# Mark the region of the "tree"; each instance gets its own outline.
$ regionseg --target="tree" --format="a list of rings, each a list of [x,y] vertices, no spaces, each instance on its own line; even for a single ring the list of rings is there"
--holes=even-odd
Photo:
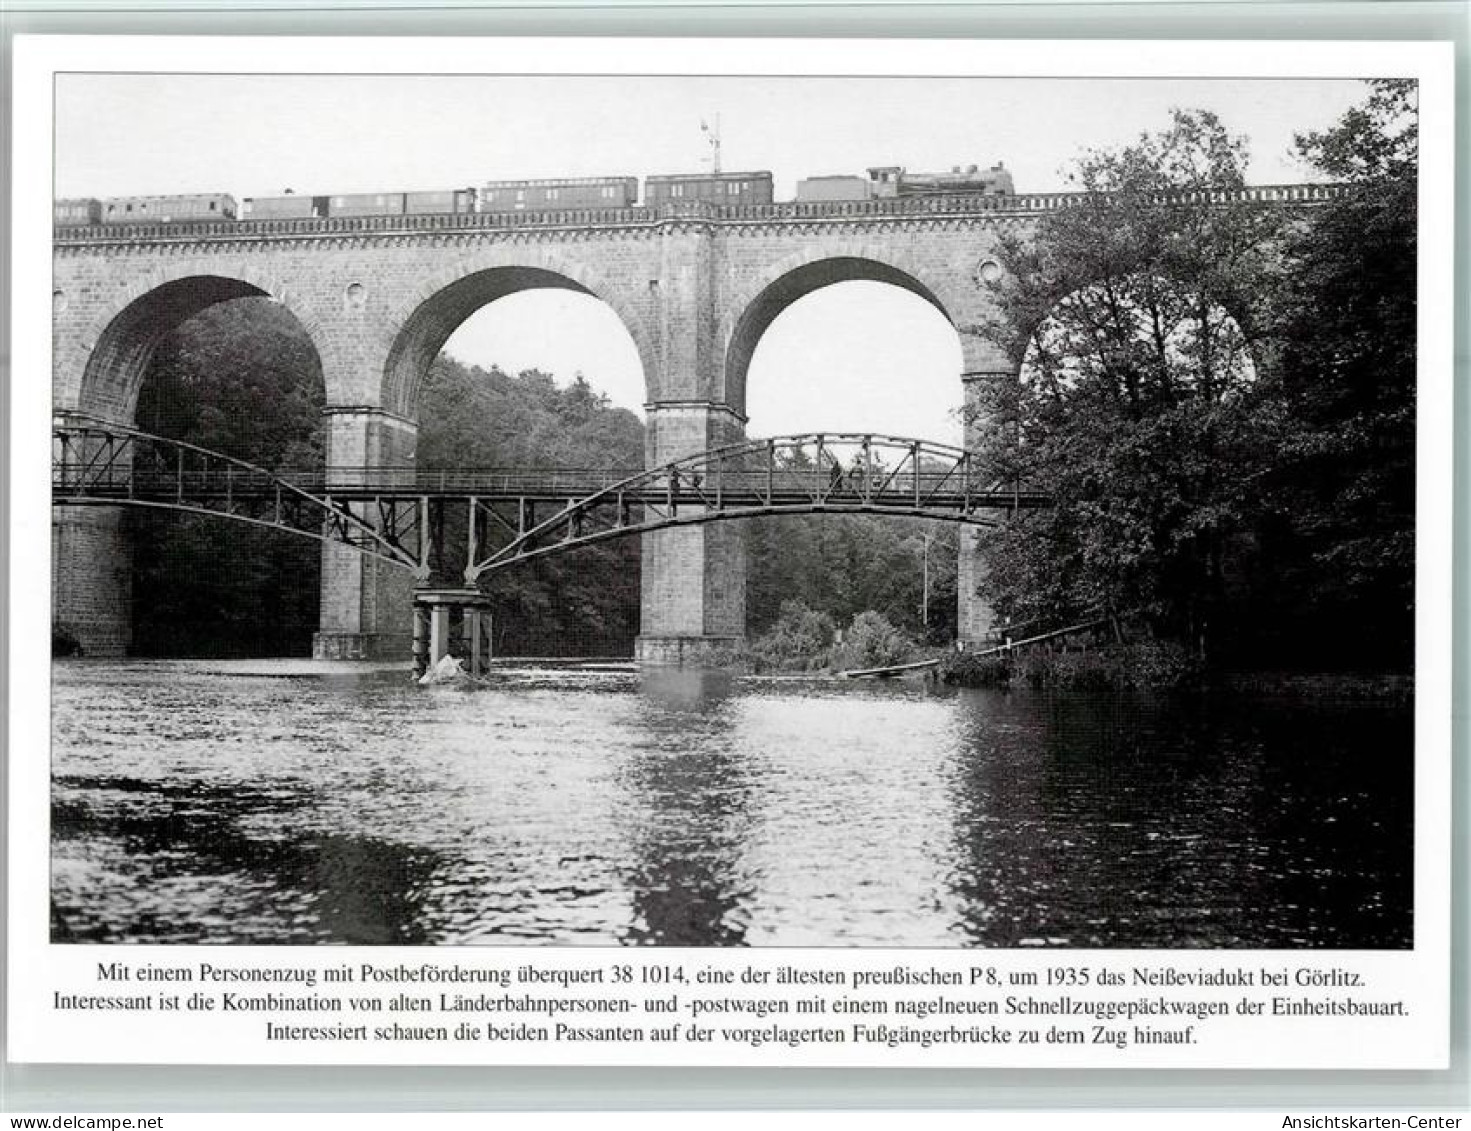
[[[1064,620],[1097,609],[1137,611],[1157,634],[1203,648],[1224,628],[1232,579],[1252,547],[1240,534],[1254,524],[1251,478],[1268,457],[1279,427],[1271,400],[1261,394],[1251,348],[1262,319],[1260,303],[1282,236],[1277,213],[1222,195],[1244,185],[1245,145],[1208,112],[1174,112],[1169,129],[1117,151],[1088,153],[1071,175],[1084,201],[1042,217],[1030,242],[1014,236],[1002,248],[1010,271],[990,285],[1000,316],[978,329],[1006,351],[1022,373],[1018,383],[993,387],[983,401],[983,450],[1002,475],[1050,490],[1055,507],[1021,517],[981,544],[987,560],[985,595],[1012,621]]]
[[[615,408],[579,374],[567,388],[559,389],[551,375],[531,369],[513,377],[496,368],[468,367],[443,354],[431,366],[421,394],[418,463],[427,473],[442,468],[626,468],[631,473],[643,465],[644,427],[632,412]],[[639,627],[640,544],[637,538],[623,538],[518,565],[481,579],[492,598],[497,650],[505,654],[629,654]],[[451,551],[437,564],[441,581],[457,585],[463,574],[466,534],[463,508],[446,514],[444,546]]]
[[[911,635],[938,643],[953,639],[956,622],[956,589],[957,529],[954,524],[868,514],[766,516],[742,523],[747,552],[747,628],[754,637],[770,629],[781,616],[785,602],[795,600],[844,624],[864,610],[876,610]],[[814,473],[813,457],[806,448],[786,446],[775,451],[776,468],[802,478]],[[930,584],[928,625],[922,619],[926,573]],[[862,461],[856,457],[847,474],[862,472]],[[819,478],[832,474],[829,464]],[[879,457],[875,456],[874,470],[880,470]]]
[[[308,652],[318,618],[319,544],[297,536],[196,515],[129,511],[126,522],[134,550],[133,587],[134,651],[144,655],[201,656],[302,654]],[[264,299],[246,298],[218,304],[182,324],[159,344],[145,377],[135,415],[140,429],[203,446],[283,473],[322,466],[321,412],[324,393],[319,361],[308,336],[285,309]]]
[[[1368,97],[1329,130],[1298,136],[1299,152],[1311,165],[1346,184],[1343,197],[1316,211],[1294,230],[1285,247],[1285,268],[1272,305],[1281,400],[1294,425],[1269,486],[1279,505],[1265,536],[1271,551],[1262,583],[1264,619],[1279,627],[1273,646],[1285,649],[1293,640],[1310,641],[1312,662],[1407,668],[1412,661],[1415,491],[1417,89],[1413,80],[1372,81]]]

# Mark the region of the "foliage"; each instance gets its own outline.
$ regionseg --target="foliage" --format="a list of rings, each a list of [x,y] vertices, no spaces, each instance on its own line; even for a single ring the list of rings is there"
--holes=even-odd
[[[987,543],[989,585],[999,611],[1014,621],[1067,618],[1096,607],[1141,609],[1161,634],[1202,643],[1223,608],[1230,557],[1243,549],[1232,535],[1250,524],[1253,495],[1242,488],[1274,431],[1270,410],[1258,393],[1244,329],[1257,323],[1256,305],[1277,234],[1273,217],[1254,207],[1213,204],[1209,195],[1244,183],[1243,145],[1212,114],[1176,112],[1170,130],[1113,153],[1092,153],[1080,163],[1073,180],[1089,196],[1085,204],[1046,216],[1030,249],[1015,240],[1007,250],[1013,271],[993,285],[1002,317],[984,330],[1018,362],[1023,377],[1016,385],[990,390],[991,454],[1007,476],[1044,485],[1055,495],[1056,509],[1024,518]]]
[[[513,377],[496,368],[468,367],[443,354],[432,365],[421,390],[418,464],[426,470],[483,467],[560,468],[642,468],[645,429],[634,413],[614,407],[579,374],[567,388],[559,388],[550,375],[532,370]],[[640,544],[638,538],[623,538],[518,565],[482,578],[482,586],[492,596],[497,653],[512,655],[630,655],[639,624]],[[462,512],[446,515],[443,546],[460,549],[433,563],[440,580],[458,584],[464,570],[465,518]]]
[[[129,511],[126,518],[134,552],[133,593],[134,651],[144,655],[282,655],[308,652],[318,616],[316,593],[320,567],[320,546],[306,539],[210,517]],[[309,338],[288,312],[265,299],[247,298],[216,305],[179,326],[158,345],[142,385],[137,410],[138,428],[187,441],[275,470],[320,467],[322,460],[321,408],[324,396],[320,365]]]
[[[1348,112],[1334,129],[1298,138],[1303,157],[1330,175],[1349,179],[1349,193],[1343,201],[1312,215],[1287,244],[1284,276],[1273,300],[1282,403],[1294,426],[1269,480],[1276,507],[1262,534],[1268,564],[1259,577],[1263,622],[1279,628],[1266,641],[1274,653],[1292,652],[1293,637],[1327,641],[1325,651],[1343,663],[1408,669],[1413,657],[1416,323],[1416,90],[1413,81],[1374,82],[1367,104]]]
[[[781,671],[858,670],[902,663],[913,657],[915,648],[913,640],[877,612],[869,610],[853,616],[839,643],[835,620],[826,612],[815,610],[799,599],[783,601],[780,615],[770,628],[753,641],[748,652],[756,669]]]
[[[1363,185],[1375,184],[1407,186],[1416,180],[1418,167],[1418,90],[1416,80],[1384,79],[1369,81],[1369,94],[1363,105],[1349,109],[1330,130],[1297,135],[1296,142],[1302,156],[1333,179]]]
[[[1015,661],[1016,674],[1032,686],[1068,690],[1173,690],[1197,685],[1202,678],[1203,666],[1199,657],[1180,645],[1169,641],[1147,640],[1083,650],[1060,650],[1038,649],[1026,652]]]
[[[420,430],[416,460],[422,468],[516,467],[534,469],[581,467],[640,469],[643,465],[643,425],[631,411],[615,408],[578,373],[567,388],[558,388],[552,375],[531,369],[513,377],[493,366],[490,370],[465,365],[448,355],[442,355],[431,366],[420,391]]]
[[[949,652],[942,660],[937,674],[944,684],[971,687],[1003,687],[1009,685],[1012,675],[1012,662],[1003,655],[982,655],[966,652]]]
[[[761,517],[741,523],[747,554],[747,624],[754,635],[775,624],[785,600],[796,599],[844,624],[863,610],[874,609],[916,637],[942,642],[954,637],[956,622],[956,566],[958,554],[958,527],[949,523],[885,517],[877,515],[829,514]],[[812,458],[803,448],[778,450],[777,467],[799,470],[812,467]]]
[[[842,643],[832,652],[831,665],[836,670],[860,670],[890,666],[906,662],[913,658],[915,649],[914,642],[880,613],[870,610],[856,615],[844,633]]]
[[[915,636],[942,642],[954,636],[956,612],[956,568],[959,527],[945,522],[926,522],[870,515],[767,516],[743,523],[747,552],[747,617],[751,632],[759,633],[774,624],[786,599],[796,599],[844,624],[863,610],[874,609]],[[927,557],[929,579],[928,632],[922,618]]]
[[[767,631],[755,639],[750,646],[750,656],[757,670],[810,671],[821,670],[828,666],[830,650],[835,636],[835,622],[827,613],[816,611],[799,599],[789,599],[782,603],[780,615]]]
[[[1024,515],[984,541],[986,594],[1010,621],[1059,623],[1098,608],[1143,614],[1154,636],[1218,661],[1251,663],[1262,646],[1309,634],[1319,645],[1311,663],[1339,650],[1343,629],[1324,637],[1336,617],[1365,614],[1407,630],[1413,442],[1414,185],[1403,179],[1414,146],[1412,87],[1378,83],[1367,106],[1327,133],[1300,139],[1305,154],[1329,174],[1360,176],[1360,188],[1344,203],[1297,214],[1219,196],[1244,183],[1243,147],[1211,113],[1176,111],[1170,129],[1115,152],[1088,154],[1073,175],[1085,202],[1042,218],[1032,244],[1013,238],[1005,249],[1010,272],[991,285],[1000,317],[976,329],[1006,351],[1023,373],[1019,382],[994,385],[982,399],[988,455],[1001,474],[1053,492],[1055,508]]]

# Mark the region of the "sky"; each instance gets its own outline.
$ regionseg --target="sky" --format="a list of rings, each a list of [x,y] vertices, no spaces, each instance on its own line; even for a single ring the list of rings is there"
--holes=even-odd
[[[1166,125],[1171,107],[1211,109],[1250,143],[1249,181],[1260,185],[1314,179],[1293,155],[1293,133],[1326,128],[1365,95],[1359,81],[1310,79],[1087,79],[168,75],[65,74],[57,78],[55,195],[63,198],[224,191],[236,196],[439,189],[498,179],[689,172],[708,168],[709,146],[700,124],[719,116],[724,169],[772,171],[777,199],[791,199],[797,179],[814,174],[861,173],[870,165],[902,165],[916,173],[1004,161],[1021,193],[1063,189],[1065,169],[1089,148],[1113,148]],[[936,310],[907,292],[881,284],[849,281],[814,292],[776,319],[758,347],[747,381],[751,434],[872,429],[951,442],[958,439],[960,348],[954,331]],[[643,378],[632,342],[611,310],[588,296],[551,290],[509,296],[472,315],[445,347],[462,361],[514,371],[538,367],[566,382],[579,372],[617,404],[642,412]]]

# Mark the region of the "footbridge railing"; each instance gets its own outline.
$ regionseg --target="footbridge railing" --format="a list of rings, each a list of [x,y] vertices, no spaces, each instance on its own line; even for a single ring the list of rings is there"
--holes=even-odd
[[[428,572],[418,548],[421,512],[406,515],[402,506],[393,506],[388,514],[358,497],[338,498],[316,482],[317,492],[259,466],[204,448],[95,418],[66,414],[53,421],[52,496],[53,506],[134,506],[190,512],[235,520],[343,545],[427,577]]]
[[[710,522],[780,514],[857,513],[912,516],[984,526],[1018,510],[1051,505],[1045,493],[997,480],[978,456],[959,447],[872,433],[813,433],[743,441],[648,469],[454,469],[334,466],[274,472],[211,450],[94,418],[63,414],[54,421],[52,483],[55,506],[126,505],[179,510],[248,522],[351,547],[413,572],[422,584],[453,558],[468,583],[514,564],[618,537]]]
[[[715,521],[784,514],[855,513],[899,515],[994,526],[1000,514],[1050,505],[1047,494],[997,480],[977,455],[958,447],[874,433],[808,433],[735,443],[639,472],[573,501],[540,521],[530,520],[524,508],[513,520],[490,504],[471,507],[468,582],[517,562],[617,537]],[[498,545],[483,544],[476,530],[481,526],[501,537]],[[476,523],[482,512],[489,523]]]

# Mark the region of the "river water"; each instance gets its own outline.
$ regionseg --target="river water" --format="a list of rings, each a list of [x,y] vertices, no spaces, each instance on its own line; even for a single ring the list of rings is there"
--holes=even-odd
[[[1405,707],[1262,698],[1160,699],[726,677],[715,673],[499,672],[488,686],[415,688],[400,671],[320,673],[292,662],[69,661],[53,664],[53,939],[190,943],[565,944],[1171,947],[1408,947],[1411,943],[1413,728]]]

